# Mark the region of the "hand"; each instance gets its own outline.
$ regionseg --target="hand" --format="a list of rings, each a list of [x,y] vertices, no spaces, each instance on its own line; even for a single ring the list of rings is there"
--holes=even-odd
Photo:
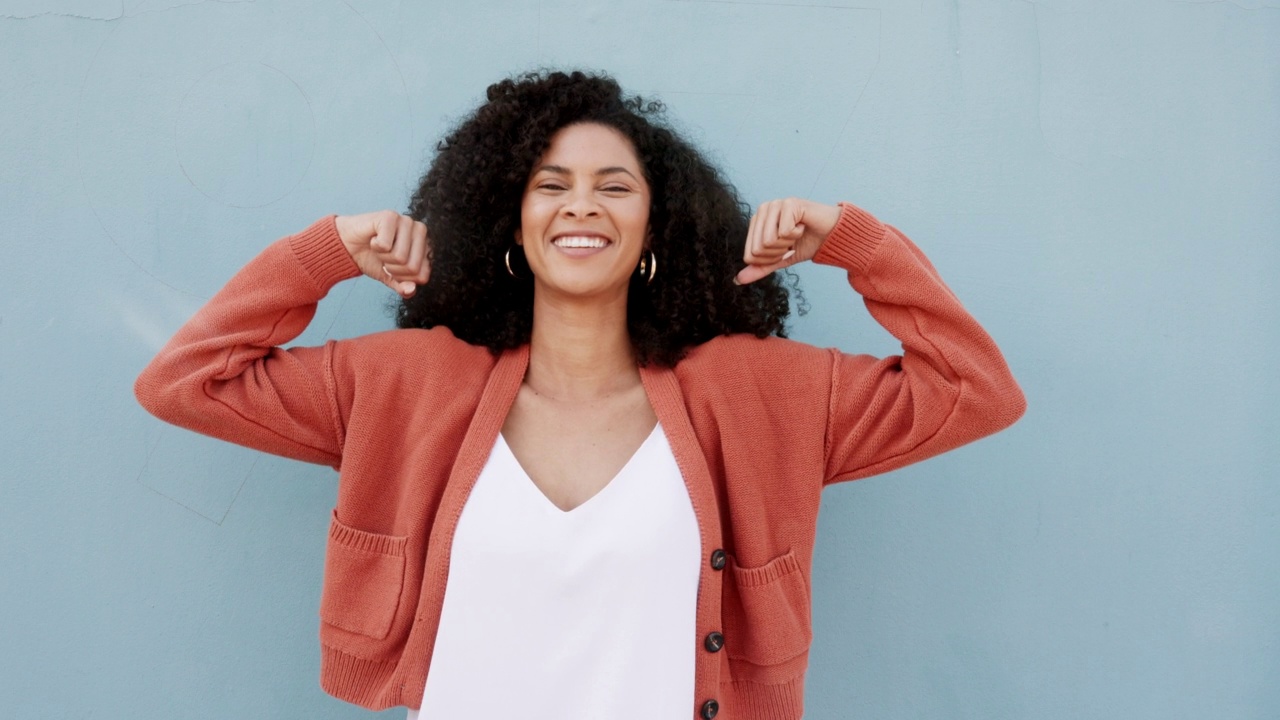
[[[430,273],[428,235],[425,224],[390,210],[335,218],[335,224],[340,237],[354,261],[364,274],[385,284],[404,298],[412,297],[418,285],[427,283]]]
[[[759,206],[751,219],[743,258],[747,266],[734,277],[737,284],[750,283],[767,276],[778,269],[811,259],[839,220],[840,208],[797,198],[788,198],[766,202]]]

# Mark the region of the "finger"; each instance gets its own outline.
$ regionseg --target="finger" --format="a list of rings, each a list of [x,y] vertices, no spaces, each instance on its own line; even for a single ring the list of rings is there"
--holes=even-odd
[[[771,203],[767,202],[760,205],[752,218],[744,255],[744,261],[749,265],[757,264],[768,260],[760,255],[764,252],[763,238],[766,228],[767,219],[770,209]]]
[[[374,250],[380,253],[386,253],[392,249],[397,225],[396,214],[386,211],[372,215],[373,226],[372,231],[373,238],[370,245]]]
[[[762,249],[756,254],[768,264],[774,262],[782,255],[790,245],[784,240],[779,238],[779,229],[783,207],[782,202],[773,202],[768,204],[767,215],[763,220],[761,241]]]
[[[779,260],[789,247],[791,243],[778,237],[778,227],[782,210],[782,201],[771,201],[760,206],[760,210],[757,217],[757,227],[752,239],[751,265],[769,265]]]
[[[427,229],[424,223],[415,221],[413,227],[413,249],[410,259],[410,269],[415,272],[413,279],[418,284],[425,284],[429,278],[429,264],[428,255],[429,251]]]
[[[381,265],[381,274],[378,279],[405,299],[410,297],[416,292],[416,283],[411,278],[417,275],[416,270],[409,271],[406,264],[412,251],[412,221],[405,223],[400,219],[405,216],[395,215],[395,237],[389,250],[378,255]],[[410,226],[407,231],[401,228],[406,225]]]
[[[397,220],[396,238],[384,267],[391,280],[388,285],[404,298],[411,297],[416,291],[422,257],[425,253],[425,244],[416,228],[417,223],[408,215],[398,215]]]
[[[397,263],[394,258],[389,258],[384,267],[389,276],[402,280],[411,280],[418,284],[424,284],[429,276],[429,265],[428,261],[429,247],[426,227],[423,223],[411,220],[408,232],[409,242],[408,258],[402,263]]]
[[[751,283],[766,277],[776,271],[794,264],[794,252],[790,251],[782,256],[779,261],[771,264],[765,264],[749,265],[741,270],[733,279],[736,284],[743,285]]]
[[[800,240],[804,233],[803,214],[803,206],[790,199],[783,202],[779,225],[779,237],[788,241],[793,245]]]
[[[402,297],[407,298],[412,297],[416,292],[417,286],[416,282],[409,280],[402,280],[395,278],[390,278],[384,281],[384,283]]]
[[[397,215],[394,243],[390,251],[387,264],[397,276],[401,275],[404,268],[408,262],[412,251],[413,237],[412,226],[414,221],[406,215]]]
[[[758,209],[750,219],[747,233],[744,241],[743,260],[747,265],[751,265],[755,259],[753,251],[754,239],[758,232],[758,228],[760,221],[760,214]]]
[[[407,298],[412,296],[416,290],[416,283],[412,281],[402,280],[399,273],[392,270],[393,265],[381,264],[381,273],[377,279],[385,285],[403,297]]]
[[[417,223],[413,223],[408,231],[408,256],[402,264],[389,261],[384,266],[390,275],[399,281],[412,281],[416,284],[422,274],[422,266],[426,252],[425,232],[418,232]]]

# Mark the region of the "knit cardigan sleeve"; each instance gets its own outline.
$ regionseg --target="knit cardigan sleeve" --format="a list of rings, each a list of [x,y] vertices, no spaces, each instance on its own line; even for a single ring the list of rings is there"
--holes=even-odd
[[[137,378],[134,389],[139,402],[155,416],[172,424],[270,453],[337,467],[342,459],[343,430],[333,372],[335,342],[319,347],[280,348],[301,334],[315,314],[317,304],[336,283],[361,273],[339,240],[333,216],[327,216],[300,233],[274,242],[243,268],[177,332]]]
[[[960,303],[918,247],[897,230],[852,204],[841,203],[841,219],[812,260],[847,269],[850,284],[859,292],[872,316],[902,343],[903,354],[882,358],[831,351],[824,484],[861,478],[884,472],[936,455],[1009,426],[1025,413],[1026,401],[994,341]]]

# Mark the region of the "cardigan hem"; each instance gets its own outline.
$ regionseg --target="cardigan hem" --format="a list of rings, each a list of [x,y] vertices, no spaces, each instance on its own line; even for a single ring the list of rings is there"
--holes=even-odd
[[[751,682],[734,681],[729,684],[731,692],[725,694],[724,702],[727,718],[731,720],[759,718],[767,718],[779,720],[799,720],[803,717],[804,674],[790,681],[778,684],[763,684]]]
[[[328,694],[336,698],[371,710],[378,711],[404,704],[402,699],[403,683],[397,688],[393,684],[397,661],[379,661],[353,656],[333,647],[321,644],[321,687]]]

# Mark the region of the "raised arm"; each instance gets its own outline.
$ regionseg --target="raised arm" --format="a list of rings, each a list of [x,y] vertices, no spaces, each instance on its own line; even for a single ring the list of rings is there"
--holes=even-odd
[[[833,207],[802,200],[767,202],[753,220],[746,252],[747,266],[737,279],[747,282],[787,265],[807,259],[847,269],[851,286],[860,293],[873,317],[902,343],[903,354],[880,358],[831,351],[823,484],[871,476],[928,458],[1003,429],[1017,420],[1025,410],[1024,397],[993,340],[959,302],[918,247],[897,230],[850,203]]]
[[[333,371],[339,344],[285,349],[278,347],[298,337],[312,319],[318,303],[337,282],[366,273],[407,296],[428,277],[425,225],[388,211],[348,217],[326,216],[298,234],[277,240],[249,263],[175,334],[135,381],[135,394],[145,409],[164,421],[241,445],[310,462],[339,466],[344,438],[343,389]]]

